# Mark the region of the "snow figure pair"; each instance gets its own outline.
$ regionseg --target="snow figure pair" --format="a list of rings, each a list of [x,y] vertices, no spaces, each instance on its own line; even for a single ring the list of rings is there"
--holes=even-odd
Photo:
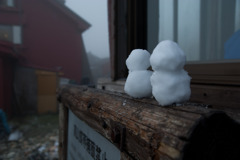
[[[131,96],[137,98],[150,97],[153,95],[160,105],[169,105],[173,103],[177,103],[187,101],[189,98],[191,93],[190,86],[190,78],[187,73],[183,68],[185,64],[186,58],[185,54],[178,45],[174,41],[166,40],[159,43],[153,51],[151,57],[148,51],[139,49],[133,50],[126,61],[127,68],[129,69],[129,74],[126,81],[124,88],[125,92]],[[154,72],[146,70],[151,65]]]

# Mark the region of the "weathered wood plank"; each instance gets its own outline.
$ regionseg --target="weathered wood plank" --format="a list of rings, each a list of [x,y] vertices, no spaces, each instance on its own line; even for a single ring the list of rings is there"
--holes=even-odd
[[[191,99],[189,100],[200,103],[205,103],[210,104],[213,108],[220,109],[230,109],[235,112],[237,111],[238,113],[240,110],[240,87],[232,86],[217,86],[211,85],[213,86],[208,85],[192,84],[191,86],[192,92]]]
[[[174,105],[166,107],[161,107],[152,99],[134,99],[124,94],[111,92],[79,86],[63,86],[58,92],[64,106],[65,106],[72,110],[74,114],[84,121],[90,126],[109,140],[122,150],[122,153],[128,158],[145,160],[150,159],[180,159],[184,153],[183,151],[190,138],[193,131],[196,127],[204,118],[219,112],[208,108],[191,105],[190,103]],[[234,117],[238,119],[238,115]],[[118,132],[118,136],[114,134]]]
[[[229,61],[221,62],[211,62],[205,63],[207,62],[202,63],[202,64],[198,62],[196,63],[193,62],[193,63],[186,64],[184,68],[189,73],[192,78],[192,82],[194,83],[209,84],[228,85],[240,85],[240,65],[239,61],[233,60]]]
[[[99,78],[97,84],[97,88],[99,89],[111,91],[116,92],[124,93],[124,88],[125,80],[120,80],[112,81],[112,79],[108,78]]]
[[[199,81],[199,82],[192,81],[191,88],[192,93],[191,96],[190,101],[192,102],[196,102],[202,104],[202,106],[202,107],[201,107],[195,108],[193,109],[194,113],[196,109],[201,110],[205,113],[205,109],[201,109],[204,107],[212,107],[216,109],[222,109],[231,110],[234,112],[240,112],[240,86],[238,85],[227,85],[227,83],[223,85],[224,84],[213,85],[208,81],[207,80],[208,84],[204,84],[207,82],[203,82]],[[124,93],[124,86],[125,82],[124,80],[112,81],[111,79],[101,78],[100,78],[98,82],[98,84],[97,88],[100,89],[108,90],[108,91]],[[141,102],[145,102],[155,104],[153,105],[158,105],[158,104],[155,100],[151,99],[142,99]],[[189,112],[194,104],[189,104],[190,107],[187,109]],[[185,109],[187,104],[183,104],[185,105]],[[204,75],[200,75],[203,76],[204,78]]]

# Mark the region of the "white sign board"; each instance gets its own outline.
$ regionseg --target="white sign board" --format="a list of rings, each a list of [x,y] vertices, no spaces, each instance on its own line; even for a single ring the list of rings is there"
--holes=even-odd
[[[74,114],[71,110],[69,110],[68,129],[68,137],[67,156],[67,160],[120,160],[120,150],[105,138],[82,121],[76,116]]]

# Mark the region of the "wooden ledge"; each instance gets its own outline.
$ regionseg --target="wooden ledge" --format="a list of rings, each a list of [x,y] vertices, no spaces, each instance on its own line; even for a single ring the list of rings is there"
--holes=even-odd
[[[240,114],[211,109],[206,105],[190,103],[181,104],[165,107],[159,106],[154,99],[134,99],[124,94],[85,87],[86,86],[72,86],[68,85],[63,87],[58,90],[58,98],[64,107],[70,109],[77,117],[85,122],[91,127],[117,146],[122,152],[122,159],[139,159],[143,160],[154,159],[168,160],[187,159],[197,160],[200,159],[207,159],[212,156],[217,158],[223,155],[226,156],[236,155],[240,156],[239,154],[240,146],[240,127],[239,123],[240,119]]]

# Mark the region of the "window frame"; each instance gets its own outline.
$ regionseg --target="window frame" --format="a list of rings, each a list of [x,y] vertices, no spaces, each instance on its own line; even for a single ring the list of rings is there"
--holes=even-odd
[[[191,87],[192,93],[190,101],[192,100],[199,103],[208,103],[214,106],[214,108],[221,108],[236,109],[240,111],[240,107],[238,107],[240,104],[239,98],[240,92],[240,60],[227,60],[225,61],[219,61],[197,62],[189,62],[185,65],[185,69],[189,74],[192,78],[191,83]],[[143,17],[146,19],[143,21],[147,22],[147,17],[142,16],[144,13],[146,16],[146,12],[139,13],[134,10],[129,10],[127,5],[129,5],[127,0],[123,0],[119,1],[115,0],[108,0],[109,29],[110,56],[111,62],[111,77],[113,81],[124,79],[127,77],[128,71],[125,64],[125,61],[130,53],[131,50],[139,47],[143,49],[143,47],[130,44],[135,44],[139,41],[142,41],[135,35],[130,35],[132,29],[138,30],[138,33],[143,32],[147,31],[137,25],[137,20],[129,21],[129,17],[134,19],[138,19]],[[236,103],[225,102],[231,99],[221,98],[222,97],[226,97],[230,95],[234,98],[230,100],[236,102]],[[146,2],[146,1],[145,2],[141,1],[133,2],[136,3]],[[136,8],[137,7],[142,6],[134,4]],[[130,11],[134,13],[129,14]],[[137,16],[136,14],[141,14]],[[134,17],[130,17],[131,15]]]
[[[124,0],[119,1],[115,0],[108,0],[108,10],[109,32],[109,43],[110,49],[111,71],[111,78],[114,80],[126,78],[128,74],[128,71],[125,64],[125,61],[132,50],[136,48],[147,48],[147,10],[146,6],[147,4],[147,0],[141,0],[143,1],[135,0],[130,0],[132,1]]]
[[[225,61],[218,61],[198,62],[188,62],[185,66],[185,70],[189,73],[192,78],[191,82],[195,84],[199,84],[218,85],[226,85],[236,86],[240,87],[240,61],[238,60],[227,60]]]

